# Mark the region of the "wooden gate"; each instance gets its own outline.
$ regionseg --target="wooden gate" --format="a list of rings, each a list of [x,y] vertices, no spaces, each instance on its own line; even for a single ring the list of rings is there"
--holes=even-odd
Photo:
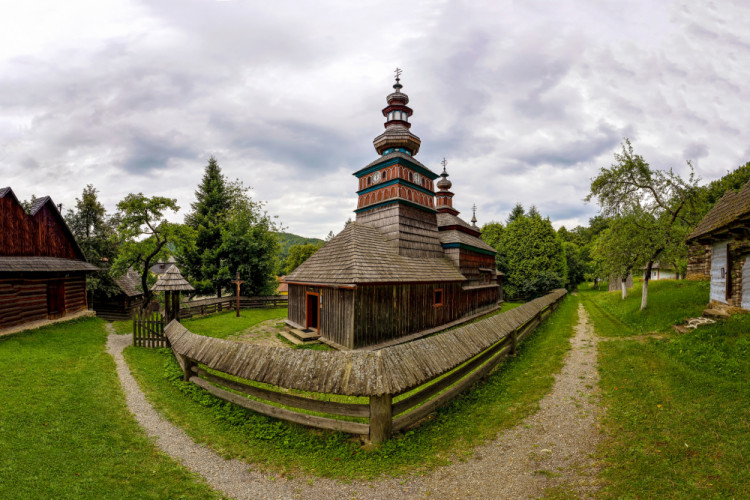
[[[133,321],[133,346],[156,348],[154,347],[169,347],[168,341],[164,334],[164,319],[159,312],[143,311],[137,311],[134,316]]]

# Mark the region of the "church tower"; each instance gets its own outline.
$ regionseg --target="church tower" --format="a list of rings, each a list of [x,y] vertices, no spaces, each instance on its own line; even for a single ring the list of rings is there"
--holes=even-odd
[[[420,139],[410,131],[411,125],[409,120],[414,111],[408,106],[409,97],[401,91],[400,76],[401,70],[397,69],[394,91],[386,97],[387,105],[381,112],[386,119],[385,131],[374,139],[373,144],[380,157],[362,169],[354,173],[358,180],[358,201],[356,211],[356,221],[378,228],[403,256],[437,258],[444,255],[439,239],[436,215],[434,182],[439,176],[415,159],[421,144]]]

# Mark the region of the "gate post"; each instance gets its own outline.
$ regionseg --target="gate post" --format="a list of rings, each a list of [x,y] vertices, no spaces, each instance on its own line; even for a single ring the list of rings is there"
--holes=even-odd
[[[370,428],[369,439],[372,444],[379,444],[389,439],[392,433],[392,398],[391,394],[386,394],[377,396],[370,396],[369,400],[370,412],[369,426]]]

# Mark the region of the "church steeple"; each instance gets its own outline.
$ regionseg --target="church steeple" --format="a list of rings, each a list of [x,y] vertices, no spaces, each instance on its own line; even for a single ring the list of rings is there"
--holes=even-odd
[[[386,97],[388,105],[381,112],[387,120],[384,125],[386,129],[384,133],[376,137],[373,142],[375,149],[379,154],[384,155],[397,151],[413,156],[418,153],[421,141],[418,137],[409,131],[411,124],[409,120],[414,111],[408,106],[409,99],[407,95],[400,90],[404,87],[399,83],[401,71],[398,67],[395,71],[396,75],[396,82],[393,86],[394,91]]]
[[[458,215],[459,211],[455,210],[452,204],[452,200],[454,193],[450,191],[452,184],[450,180],[448,180],[448,174],[446,170],[447,162],[445,157],[441,163],[443,166],[443,172],[439,175],[442,179],[436,183],[439,190],[436,194],[436,201],[437,211],[443,213],[449,213],[453,215]]]

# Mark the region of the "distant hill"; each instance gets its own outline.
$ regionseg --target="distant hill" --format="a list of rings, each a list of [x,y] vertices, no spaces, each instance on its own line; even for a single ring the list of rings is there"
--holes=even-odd
[[[277,233],[277,237],[280,244],[280,249],[278,258],[279,266],[277,266],[278,272],[282,272],[283,267],[285,264],[288,257],[290,247],[294,245],[315,244],[320,244],[324,243],[324,240],[316,238],[310,238],[297,235],[290,233]]]

